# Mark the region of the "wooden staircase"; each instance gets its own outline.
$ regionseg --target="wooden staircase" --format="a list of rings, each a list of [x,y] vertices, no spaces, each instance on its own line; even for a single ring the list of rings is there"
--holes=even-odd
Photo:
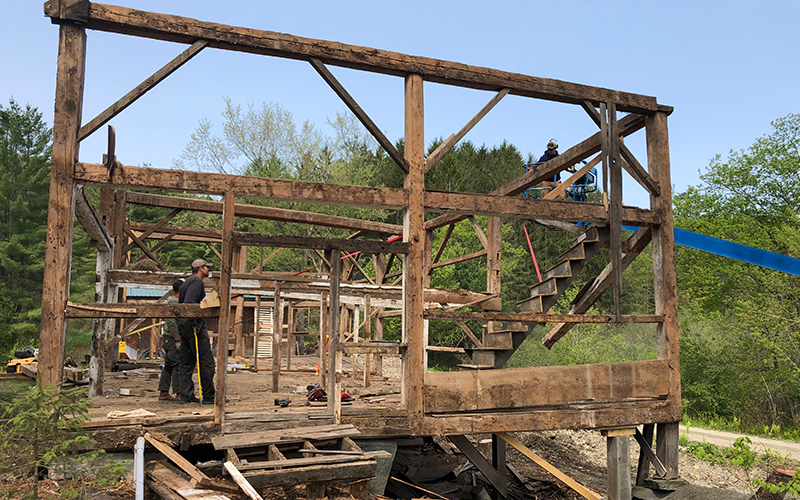
[[[592,226],[577,238],[572,247],[560,256],[557,264],[545,272],[544,280],[530,288],[530,298],[518,302],[516,308],[517,312],[527,312],[540,313],[548,311],[557,301],[588,262],[607,242],[609,233],[608,228]],[[518,322],[504,325],[503,330],[488,333],[485,340],[486,346],[479,348],[465,349],[472,359],[472,363],[459,365],[460,370],[481,369],[495,369],[502,368],[511,356],[520,346],[537,325],[537,323],[524,324]]]

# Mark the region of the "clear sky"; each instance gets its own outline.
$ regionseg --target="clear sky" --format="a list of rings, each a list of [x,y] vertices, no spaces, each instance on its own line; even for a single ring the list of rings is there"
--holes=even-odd
[[[714,156],[750,146],[757,137],[769,133],[771,120],[800,110],[800,53],[797,36],[800,2],[682,1],[664,2],[574,1],[552,2],[407,0],[403,2],[350,1],[342,2],[291,2],[183,0],[126,0],[119,5],[222,23],[371,47],[654,96],[662,103],[676,107],[669,120],[673,184],[679,192],[699,182],[698,173]],[[169,168],[185,147],[199,120],[209,118],[220,131],[224,95],[240,104],[276,101],[292,112],[297,123],[308,119],[324,132],[331,133],[324,121],[346,108],[308,63],[207,49],[112,121],[117,133],[117,157],[123,164]],[[0,24],[0,102],[5,106],[10,98],[36,106],[52,125],[58,30],[44,15],[41,0],[6,0]],[[185,45],[89,31],[84,124],[184,49]],[[491,147],[507,139],[525,154],[541,155],[549,138],[557,138],[563,151],[597,130],[581,107],[508,96],[466,138]],[[403,79],[331,67],[337,77],[392,141],[403,136]],[[490,93],[425,83],[425,142],[457,132],[491,97]],[[81,144],[81,161],[100,162],[105,148],[105,133],[101,130]],[[647,196],[632,180],[625,186],[625,203],[646,206]],[[627,142],[643,164],[646,160],[643,131]]]

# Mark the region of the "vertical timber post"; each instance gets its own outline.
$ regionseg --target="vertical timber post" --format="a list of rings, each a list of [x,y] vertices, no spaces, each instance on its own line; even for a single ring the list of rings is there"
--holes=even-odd
[[[500,217],[487,217],[487,292],[500,297],[501,291],[501,237],[502,225]],[[492,347],[496,345],[497,340],[495,335],[491,335],[490,332],[500,331],[499,323],[494,321],[488,321],[485,325],[484,345],[488,347]],[[494,365],[498,368],[497,360]]]
[[[329,331],[329,355],[328,384],[328,407],[336,424],[341,423],[341,394],[336,391],[340,386],[341,373],[337,369],[337,359],[340,355],[338,351],[340,308],[339,298],[341,273],[341,257],[339,249],[332,249],[327,257],[331,265],[330,280]]]
[[[632,496],[630,454],[630,437],[626,435],[624,436],[616,436],[608,435],[607,440],[608,491],[608,500],[631,500]]]
[[[273,332],[272,355],[272,392],[277,393],[279,389],[279,382],[281,359],[281,354],[283,325],[283,303],[280,297],[281,293],[280,282],[275,285],[274,295],[273,318]]]
[[[507,477],[507,467],[506,442],[495,434],[492,434],[492,465],[497,471],[501,478],[506,479]],[[500,492],[495,489],[493,496],[494,500],[498,500],[503,497]]]
[[[86,36],[85,27],[64,20],[60,26],[57,77],[54,113],[53,142],[51,161],[51,173],[44,270],[39,363],[40,383],[46,386],[56,384],[62,380],[66,330],[66,307],[69,295],[74,212],[74,172],[79,153],[78,132],[81,125],[86,57]]]
[[[663,112],[654,112],[645,119],[647,147],[648,165],[650,173],[660,186],[660,196],[651,195],[651,209],[662,214],[663,218],[661,225],[653,229],[652,252],[654,271],[654,284],[655,314],[664,314],[664,321],[657,326],[658,358],[668,361],[669,385],[668,404],[675,409],[676,419],[681,413],[681,389],[679,368],[678,325],[673,223],[667,115]],[[667,469],[667,479],[678,478],[678,421],[658,424],[657,435],[657,455]]]
[[[226,384],[228,353],[228,345],[231,317],[231,277],[233,265],[233,237],[234,215],[234,192],[228,191],[224,196],[221,256],[222,254],[219,283],[220,312],[216,348],[216,370],[214,382],[215,388],[214,422],[220,425],[224,424],[224,419],[226,392]]]
[[[405,177],[404,187],[408,193],[408,204],[404,216],[404,241],[410,244],[409,253],[404,256],[403,277],[403,334],[407,347],[403,362],[402,400],[412,422],[412,427],[418,426],[423,414],[424,352],[423,289],[425,277],[424,260],[425,235],[424,220],[424,123],[423,76],[416,74],[411,74],[405,77],[405,139],[404,156],[408,166],[408,172]]]

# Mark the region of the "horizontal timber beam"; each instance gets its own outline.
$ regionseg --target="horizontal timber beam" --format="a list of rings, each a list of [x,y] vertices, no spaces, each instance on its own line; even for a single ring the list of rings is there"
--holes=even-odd
[[[457,214],[464,216],[475,215],[536,219],[553,219],[562,221],[604,223],[608,221],[608,213],[603,204],[549,200],[490,195],[469,194],[449,192],[426,191],[424,200],[425,210],[437,212],[447,211],[451,217]],[[658,212],[640,208],[624,207],[622,213],[623,224],[641,226],[659,226],[663,219]],[[430,223],[427,228],[432,229]]]
[[[543,366],[502,370],[478,370],[455,372],[429,372],[425,374],[424,395],[424,413],[445,413],[513,408],[542,407],[565,404],[615,402],[644,398],[666,398],[669,392],[668,366],[666,360],[650,360],[625,363],[598,364],[563,366]]]
[[[219,317],[219,308],[211,308],[201,309],[199,304],[124,304],[102,303],[77,304],[69,302],[65,313],[68,318],[158,318],[173,317],[180,318]]]
[[[235,216],[258,219],[275,220],[362,231],[391,235],[401,235],[403,226],[316,213],[237,203],[235,207]],[[206,200],[159,195],[147,193],[129,192],[126,199],[128,204],[133,204],[171,208],[178,208],[206,213],[222,214],[222,202]]]
[[[615,102],[618,110],[643,113],[658,111],[672,112],[672,107],[658,105],[654,97],[503,71],[458,63],[324,40],[307,38],[269,31],[230,26],[178,16],[147,12],[118,6],[90,3],[85,28],[189,44],[206,39],[210,47],[307,61],[314,57],[325,64],[402,77],[412,74],[419,74],[427,81],[469,88],[496,91],[509,87],[512,94],[580,105],[585,99],[598,106],[600,102]],[[59,22],[58,0],[51,0],[44,13]]]
[[[253,233],[235,232],[233,236],[234,245],[263,246],[271,247],[304,248],[326,250],[337,248],[345,252],[360,252],[374,254],[390,253],[399,254],[408,254],[410,243],[399,242],[388,242],[376,240],[358,240],[274,235],[266,235]]]
[[[550,322],[565,323],[661,323],[665,320],[663,315],[622,315],[618,322],[615,315],[556,314],[536,313],[523,312],[519,313],[486,312],[434,310],[425,310],[424,316],[429,319],[451,320],[506,321],[513,321],[546,323]]]
[[[407,205],[407,193],[402,189],[369,187],[312,182],[178,170],[149,168],[121,165],[109,172],[103,165],[87,163],[77,163],[75,171],[76,182],[87,184],[106,185],[121,188],[164,190],[178,192],[221,195],[228,191],[233,192],[235,196],[261,199],[266,198],[285,201],[361,207],[379,209],[399,210]]]

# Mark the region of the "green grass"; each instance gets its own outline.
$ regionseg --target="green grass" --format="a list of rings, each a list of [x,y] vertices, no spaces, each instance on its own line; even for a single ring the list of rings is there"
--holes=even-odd
[[[32,379],[29,381],[0,380],[0,405],[11,400],[19,394],[23,392],[36,383]]]

